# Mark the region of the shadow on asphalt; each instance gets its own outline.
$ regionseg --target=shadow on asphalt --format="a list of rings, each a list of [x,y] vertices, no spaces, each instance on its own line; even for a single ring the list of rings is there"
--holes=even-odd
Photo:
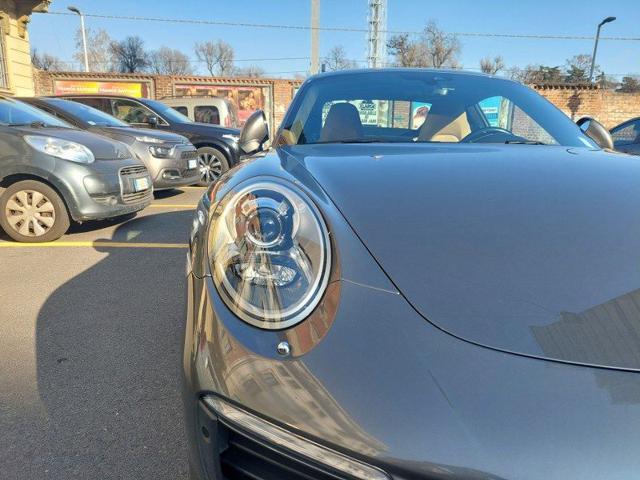
[[[36,339],[38,391],[48,413],[47,423],[33,453],[31,478],[72,479],[187,479],[187,467],[180,395],[181,356],[184,318],[184,278],[185,249],[160,249],[98,248],[107,256],[57,289],[46,301],[38,315]],[[161,233],[170,227],[185,241],[190,227],[192,211],[178,211],[136,218],[122,224],[107,241],[129,236],[127,232],[136,231],[138,242],[166,242]]]
[[[164,199],[174,197],[184,193],[184,190],[178,189],[169,189],[171,190],[166,190],[154,191],[154,198],[157,199]]]

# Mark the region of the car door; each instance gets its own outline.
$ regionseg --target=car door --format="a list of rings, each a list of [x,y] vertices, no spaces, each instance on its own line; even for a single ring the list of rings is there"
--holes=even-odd
[[[611,134],[614,141],[614,146],[615,150],[625,153],[640,155],[640,117],[626,122],[612,129]]]

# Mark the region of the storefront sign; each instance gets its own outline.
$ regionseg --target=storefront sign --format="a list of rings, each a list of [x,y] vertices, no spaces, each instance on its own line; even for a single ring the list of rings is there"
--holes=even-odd
[[[120,95],[139,98],[148,96],[148,89],[146,84],[141,82],[109,82],[95,81],[73,80],[55,80],[54,85],[54,91],[55,95],[75,94],[95,94]]]

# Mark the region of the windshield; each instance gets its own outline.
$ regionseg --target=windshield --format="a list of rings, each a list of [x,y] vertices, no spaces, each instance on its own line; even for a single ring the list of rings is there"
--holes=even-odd
[[[67,128],[73,128],[69,124],[49,114],[27,104],[19,101],[12,100],[5,98],[0,98],[0,124],[16,126],[29,125],[36,122],[42,126],[60,127]]]
[[[166,120],[177,123],[193,123],[189,118],[177,111],[171,107],[161,102],[145,99],[144,105],[145,104],[152,109]]]
[[[409,142],[546,144],[595,148],[595,144],[581,133],[578,127],[562,112],[529,88],[511,81],[485,76],[451,72],[416,70],[397,70],[340,74],[317,78],[303,85],[283,123],[282,139],[289,144],[396,142]]]
[[[49,98],[44,101],[49,104],[90,125],[96,126],[117,127],[129,127],[128,124],[106,113],[82,103],[66,100]]]

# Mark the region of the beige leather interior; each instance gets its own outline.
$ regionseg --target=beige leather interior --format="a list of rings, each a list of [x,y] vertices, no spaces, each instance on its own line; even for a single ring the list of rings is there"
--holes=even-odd
[[[442,123],[443,118],[438,118],[439,122],[434,118],[431,118],[431,122],[429,122],[431,114],[429,114],[425,123],[421,129],[419,136],[419,140],[437,142],[458,142],[472,132],[467,119],[466,112],[464,112],[456,118],[432,134],[433,127],[437,128],[438,125]]]

